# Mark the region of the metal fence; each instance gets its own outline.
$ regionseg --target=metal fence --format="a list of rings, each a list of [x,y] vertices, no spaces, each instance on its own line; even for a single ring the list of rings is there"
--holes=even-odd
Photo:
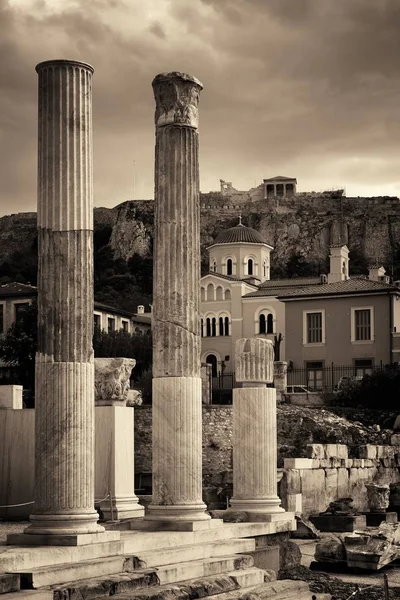
[[[381,363],[371,366],[335,365],[334,363],[321,367],[314,364],[303,368],[289,368],[287,374],[287,386],[294,386],[304,388],[304,392],[333,391],[337,388],[339,382],[345,378],[350,380],[359,381],[366,375],[378,371],[388,365]],[[216,376],[210,378],[210,384],[212,392],[212,404],[232,404],[232,390],[242,386],[236,381],[234,372],[224,372],[220,371]]]
[[[332,363],[321,368],[314,366],[288,369],[287,376],[287,386],[300,386],[311,392],[326,391],[334,391],[341,380],[346,379],[356,381],[360,381],[365,375],[374,373],[384,367],[383,363],[376,365],[365,367],[360,367],[352,365],[336,365]]]

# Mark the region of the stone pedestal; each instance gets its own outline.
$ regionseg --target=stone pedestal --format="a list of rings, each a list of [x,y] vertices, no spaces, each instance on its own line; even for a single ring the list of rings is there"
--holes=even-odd
[[[156,103],[155,204],[153,311],[153,500],[145,519],[172,522],[205,520],[210,518],[202,499],[202,443],[201,428],[202,382],[200,374],[200,353],[201,347],[199,301],[200,295],[200,215],[198,159],[198,102],[202,85],[194,78],[186,74],[174,72],[159,75],[154,79],[153,86]]]
[[[0,385],[0,408],[17,409],[23,409],[23,386],[19,385]]]
[[[23,543],[42,544],[82,544],[81,537],[90,534],[88,541],[100,541],[99,534],[105,529],[97,524],[98,515],[94,508],[94,372],[92,341],[93,329],[93,219],[91,82],[93,70],[89,65],[73,61],[58,60],[41,63],[36,67],[39,77],[38,216],[38,347],[35,378],[36,418],[35,451],[35,505],[30,517],[31,525],[25,530]],[[8,543],[15,543],[15,537],[9,536]]]
[[[103,500],[98,504],[105,520],[117,520],[140,517],[144,517],[144,510],[134,492],[134,408],[119,406],[96,406],[95,411],[95,496],[97,500]]]
[[[274,385],[276,391],[277,401],[281,402],[282,396],[286,393],[287,387],[287,361],[274,361],[274,375],[273,379]]]
[[[233,389],[233,496],[231,500],[231,510],[247,512],[250,521],[273,521],[288,518],[288,514],[280,506],[281,501],[277,494],[277,436],[276,413],[276,389],[266,387],[266,382],[272,382],[273,374],[273,345],[269,340],[259,339],[239,339],[236,343],[236,378],[245,387]]]

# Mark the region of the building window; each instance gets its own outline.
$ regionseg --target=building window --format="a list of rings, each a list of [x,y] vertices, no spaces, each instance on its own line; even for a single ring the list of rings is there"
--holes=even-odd
[[[227,275],[232,275],[233,271],[233,266],[232,259],[229,258],[227,261]]]
[[[215,337],[217,334],[217,321],[215,317],[208,317],[206,320],[206,336],[209,337]]]
[[[325,310],[321,309],[322,310],[308,311],[303,311],[303,344],[324,344],[326,340],[325,339]]]
[[[208,318],[206,320],[206,337],[211,337],[211,320],[212,319]]]
[[[108,327],[108,334],[109,334],[115,331],[115,318],[111,317],[108,317],[107,321]]]
[[[307,387],[309,391],[317,391],[323,389],[323,361],[316,361],[312,362],[306,362],[307,382]]]
[[[212,263],[212,271],[215,272],[217,271],[217,264],[215,258]]]
[[[273,332],[273,315],[270,313],[266,315],[262,312],[259,317],[259,334],[272,334]]]
[[[371,309],[358,309],[354,311],[354,321],[355,337],[355,341],[362,341],[371,340]]]
[[[99,331],[101,330],[101,315],[97,314],[94,314],[93,321],[94,326],[94,330]]]
[[[253,261],[252,259],[248,259],[247,267],[248,273],[248,275],[253,275]]]
[[[124,332],[128,332],[129,330],[129,321],[125,320],[122,320],[122,329]]]
[[[229,330],[229,317],[225,317],[221,316],[220,318],[219,316],[219,335],[222,336],[228,336],[230,335]]]
[[[200,326],[201,330],[201,336],[202,338],[204,334],[203,333],[204,322],[202,318],[201,317],[201,322]]]
[[[29,302],[24,302],[26,303],[21,303],[15,304],[15,321],[16,323],[20,322],[20,321],[24,314],[26,310],[29,306]]]
[[[366,375],[371,375],[373,372],[373,360],[371,359],[355,359],[354,362],[355,374],[356,378],[361,378],[365,376]]]

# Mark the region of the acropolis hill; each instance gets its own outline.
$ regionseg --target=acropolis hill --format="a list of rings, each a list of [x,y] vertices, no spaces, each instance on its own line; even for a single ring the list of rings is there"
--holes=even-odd
[[[350,250],[352,269],[365,273],[367,265],[380,263],[394,279],[400,279],[400,200],[396,197],[345,197],[343,190],[316,192],[296,192],[296,178],[275,177],[263,180],[258,186],[247,191],[237,191],[230,182],[220,181],[220,191],[201,193],[201,242],[203,252],[220,230],[235,225],[241,212],[245,224],[258,230],[274,249],[272,261],[278,275],[284,275],[288,261],[294,256],[303,256],[311,272],[324,272],[330,244],[346,243]],[[127,259],[136,253],[146,256],[150,251],[153,233],[154,209],[152,200],[132,200],[121,203],[112,209],[100,208],[95,209],[95,230],[110,226],[112,230],[110,242],[116,257]],[[0,218],[0,249],[4,259],[15,251],[29,252],[35,239],[36,213],[21,213]]]

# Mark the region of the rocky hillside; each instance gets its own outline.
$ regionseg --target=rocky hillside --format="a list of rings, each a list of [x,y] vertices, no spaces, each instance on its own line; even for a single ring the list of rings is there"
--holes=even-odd
[[[263,199],[262,185],[247,192],[239,192],[232,189],[229,193],[213,192],[201,195],[201,239],[203,272],[208,270],[207,248],[221,230],[237,224],[239,212],[243,217],[244,223],[260,231],[267,242],[273,246],[271,278],[311,275],[327,272],[330,244],[346,243],[350,249],[350,273],[355,274],[366,273],[368,264],[382,264],[394,279],[400,279],[400,200],[396,198],[345,198],[340,192],[299,194],[289,198]],[[154,201],[127,201],[112,209],[98,208],[94,211],[95,233],[95,262],[101,278],[100,288],[107,283],[107,298],[126,306],[125,282],[120,278],[127,273],[134,277],[139,268],[139,278],[148,283],[152,279],[151,264],[154,218]],[[0,218],[0,283],[4,277],[32,283],[36,283],[36,213],[21,213]],[[142,302],[149,303],[151,291],[140,288],[140,283],[131,281],[146,298]],[[108,271],[115,282],[106,281]]]

